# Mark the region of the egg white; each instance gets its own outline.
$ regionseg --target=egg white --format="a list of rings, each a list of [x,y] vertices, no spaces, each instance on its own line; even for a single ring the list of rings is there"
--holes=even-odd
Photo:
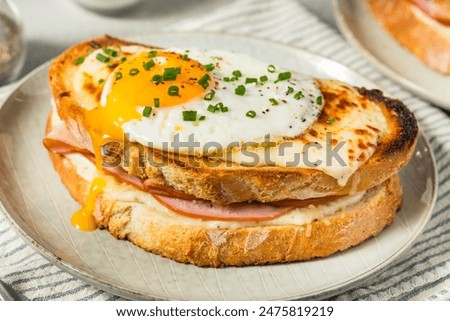
[[[122,126],[124,133],[128,134],[129,139],[146,146],[171,151],[175,149],[171,143],[175,141],[185,142],[194,140],[196,149],[178,148],[176,152],[202,154],[212,152],[218,148],[240,145],[244,143],[262,143],[267,134],[273,142],[286,137],[294,137],[303,133],[309,126],[315,122],[323,106],[315,101],[321,95],[312,78],[301,74],[293,73],[290,79],[275,83],[280,73],[287,71],[279,67],[272,73],[268,71],[269,64],[245,55],[219,50],[200,50],[192,49],[188,51],[190,57],[205,65],[212,63],[217,66],[211,73],[210,88],[205,90],[205,95],[212,89],[216,94],[211,101],[204,100],[204,95],[177,106],[162,108],[153,108],[151,116],[129,121]],[[204,115],[205,121],[183,121],[183,111],[197,111],[197,119]],[[220,103],[228,107],[228,112],[209,112],[208,105]],[[111,90],[112,76],[106,81],[102,97],[104,103]],[[234,70],[238,70],[243,74],[239,79],[231,82],[224,81],[225,77],[232,77]],[[234,89],[240,85],[245,86],[246,90],[244,96],[237,95]],[[257,78],[259,82],[246,84],[246,78]],[[303,93],[303,98],[296,99],[295,95],[299,90]],[[256,117],[252,118],[247,115],[247,111],[255,111]],[[157,57],[155,62],[163,65],[166,61]],[[268,76],[268,81],[260,82],[260,76]],[[185,53],[185,50],[171,49],[169,51]],[[144,105],[135,107],[142,113]],[[287,94],[289,86],[293,88],[294,92]],[[274,105],[270,99],[275,99],[278,104]],[[137,55],[139,50],[133,48]]]

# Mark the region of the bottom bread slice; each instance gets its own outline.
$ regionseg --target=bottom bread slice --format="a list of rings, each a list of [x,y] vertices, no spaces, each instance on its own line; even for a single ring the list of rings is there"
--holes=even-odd
[[[355,203],[340,209],[334,214],[305,224],[271,225],[266,222],[262,224],[256,222],[242,226],[238,224],[230,228],[219,228],[198,219],[187,218],[168,210],[164,211],[155,209],[148,202],[152,196],[114,178],[108,175],[101,174],[107,181],[107,186],[97,198],[94,214],[98,226],[107,230],[116,238],[128,240],[140,248],[180,262],[212,267],[254,265],[306,260],[318,257],[324,257],[358,244],[379,233],[393,221],[396,212],[401,207],[402,189],[398,174],[383,183],[368,191]],[[81,204],[85,203],[90,185],[89,177],[83,171],[90,172],[85,168],[89,161],[84,164],[75,164],[74,159],[69,156],[50,153],[50,157],[56,170],[73,197]],[[77,153],[79,159],[84,157]]]

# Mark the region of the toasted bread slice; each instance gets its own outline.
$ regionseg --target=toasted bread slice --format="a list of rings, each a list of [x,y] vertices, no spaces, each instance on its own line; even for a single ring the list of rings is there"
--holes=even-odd
[[[415,1],[426,5],[421,9],[415,2],[408,0],[366,0],[374,16],[397,41],[413,53],[428,66],[444,74],[450,74],[450,26],[444,22],[449,23],[448,13],[450,6],[447,1],[443,1],[435,7],[429,7],[434,1]],[[440,16],[436,10],[445,10]],[[433,17],[442,21],[435,20]]]
[[[450,2],[447,0],[409,0],[414,3],[420,8],[429,16],[434,19],[450,27]]]
[[[347,194],[366,190],[380,184],[400,170],[408,161],[414,149],[418,131],[417,123],[413,115],[400,101],[387,98],[379,91],[351,87],[338,81],[326,80],[315,80],[325,99],[325,105],[320,117],[305,133],[292,140],[307,143],[323,138],[326,132],[339,132],[339,125],[329,125],[329,119],[344,119],[356,109],[362,113],[366,110],[378,110],[386,120],[387,131],[379,134],[376,128],[369,129],[363,128],[352,133],[357,148],[355,160],[360,166],[343,186],[334,178],[319,170],[312,168],[273,166],[243,166],[237,163],[230,163],[216,159],[213,166],[209,166],[209,159],[205,157],[198,163],[198,157],[173,154],[154,149],[146,149],[156,159],[164,159],[169,160],[165,166],[155,166],[144,161],[144,166],[139,166],[142,159],[138,153],[131,153],[131,163],[126,169],[132,174],[195,196],[221,204],[248,201],[270,202],[289,199],[304,199]],[[51,66],[49,76],[51,88],[59,116],[79,138],[89,142],[89,135],[85,127],[83,108],[96,108],[101,88],[97,86],[94,80],[83,89],[90,95],[79,95],[74,85],[74,77],[77,66],[73,63],[78,57],[83,56],[91,49],[105,46],[112,47],[131,46],[136,44],[106,36],[81,43],[69,49],[55,60]],[[374,144],[363,144],[370,135],[379,135]],[[113,70],[105,70],[104,77]],[[374,153],[366,152],[372,148]]]
[[[204,221],[184,217],[176,213],[152,207],[151,195],[106,175],[108,181],[106,189],[98,196],[94,214],[98,226],[108,230],[115,238],[128,240],[143,249],[180,262],[213,267],[255,265],[306,260],[318,257],[324,257],[358,244],[379,233],[393,221],[396,211],[401,207],[402,191],[400,181],[397,174],[378,186],[371,189],[357,202],[339,210],[334,214],[309,223],[298,225],[293,224],[277,225],[252,223],[228,228],[216,228]],[[81,204],[85,204],[90,184],[89,178],[80,176],[76,163],[64,155],[49,153],[56,170],[73,197]]]

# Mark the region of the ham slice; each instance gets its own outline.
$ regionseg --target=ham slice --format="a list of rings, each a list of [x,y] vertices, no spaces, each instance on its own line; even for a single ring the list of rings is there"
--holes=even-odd
[[[63,154],[75,152],[80,152],[85,153],[90,152],[89,148],[73,135],[72,131],[67,128],[65,123],[61,123],[53,127],[51,131],[47,133],[43,140],[44,146],[51,152],[58,154]]]
[[[129,174],[122,168],[118,166],[114,167],[102,167],[103,171],[104,171],[114,176],[119,180],[123,182],[125,182],[137,188],[145,191],[143,180],[138,177]],[[95,164],[95,159],[93,156],[89,159]]]
[[[280,216],[293,209],[291,207],[278,207],[267,204],[255,203],[237,203],[223,206],[211,203],[210,201],[200,200],[186,200],[153,194],[153,197],[164,206],[181,215],[208,220],[233,221],[262,221],[271,220]]]
[[[153,182],[149,179],[147,179],[144,183],[144,189],[149,192],[149,193],[158,195],[163,196],[175,198],[187,200],[194,200],[198,199],[194,196],[167,186],[160,185]]]
[[[120,167],[102,168],[119,179],[149,193],[160,203],[164,206],[177,213],[185,216],[207,220],[230,221],[261,221],[270,220],[280,216],[292,209],[294,207],[286,206],[275,206],[270,204],[252,203],[237,203],[224,206],[213,203],[209,201],[197,199],[193,196],[166,186],[155,184],[149,180],[143,181],[137,177],[130,175]]]

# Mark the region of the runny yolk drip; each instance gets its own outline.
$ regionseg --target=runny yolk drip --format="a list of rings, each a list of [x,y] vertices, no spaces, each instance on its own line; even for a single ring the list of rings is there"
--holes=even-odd
[[[94,231],[97,227],[93,214],[96,204],[96,199],[98,195],[102,192],[106,185],[106,179],[98,177],[92,181],[86,203],[82,208],[74,213],[71,219],[71,222],[74,227],[82,231]]]
[[[97,108],[87,111],[85,117],[85,125],[90,134],[93,144],[97,168],[101,169],[102,159],[101,149],[104,144],[111,141],[123,142],[124,137],[122,125],[130,120],[139,120],[143,117],[141,108],[147,106],[152,108],[152,114],[157,112],[157,108],[168,108],[183,104],[205,94],[206,86],[198,81],[204,77],[209,77],[208,73],[201,64],[178,53],[159,51],[152,57],[146,52],[126,61],[117,67],[105,84],[102,96],[102,103]],[[178,93],[173,92],[174,87],[177,87]]]

